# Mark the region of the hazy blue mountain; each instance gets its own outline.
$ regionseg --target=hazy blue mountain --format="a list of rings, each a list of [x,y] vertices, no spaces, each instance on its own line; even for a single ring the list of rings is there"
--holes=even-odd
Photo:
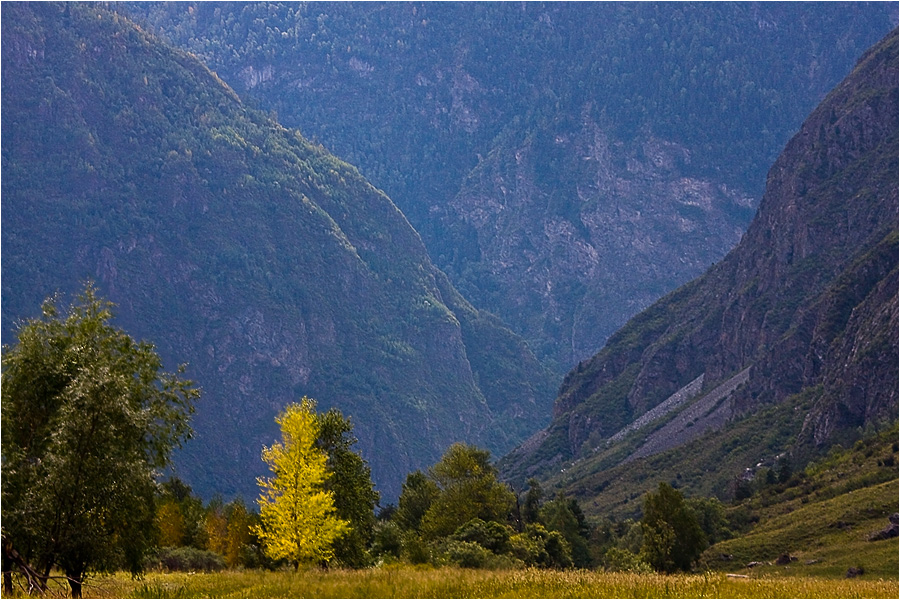
[[[897,5],[890,3],[203,3],[128,3],[125,8],[166,38],[196,54],[242,95],[348,160],[395,201],[422,236],[434,261],[474,305],[492,311],[528,340],[541,359],[561,372],[595,353],[629,317],[722,258],[741,239],[763,191],[766,171],[803,119],[846,74],[860,54],[897,24]]]
[[[434,463],[450,443],[463,439],[501,453],[545,423],[553,393],[549,378],[524,342],[493,317],[474,309],[431,262],[419,235],[386,195],[368,183],[356,169],[241,101],[237,94],[194,57],[170,47],[99,4],[4,3],[2,25],[2,315],[4,343],[11,343],[15,321],[38,314],[42,300],[57,291],[73,293],[89,278],[97,281],[102,294],[117,304],[117,323],[133,336],[154,342],[170,368],[181,361],[204,391],[195,420],[196,436],[177,458],[178,473],[201,493],[256,497],[256,476],[262,474],[261,447],[276,440],[275,415],[283,406],[308,394],[324,409],[334,405],[350,418],[378,485],[390,500],[408,471]]]
[[[519,485],[529,476],[542,475],[590,500],[596,510],[635,510],[641,482],[672,476],[678,485],[727,497],[730,483],[747,468],[773,463],[781,455],[801,468],[810,456],[837,443],[851,443],[867,430],[896,422],[898,405],[898,46],[896,30],[864,55],[853,70],[815,109],[772,166],[759,210],[739,245],[706,273],[671,293],[629,321],[596,356],[579,364],[565,379],[555,404],[552,424],[503,459],[504,473]]]

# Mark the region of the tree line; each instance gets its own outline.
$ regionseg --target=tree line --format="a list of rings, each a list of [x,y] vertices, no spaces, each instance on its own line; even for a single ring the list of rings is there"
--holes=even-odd
[[[354,449],[353,424],[336,409],[318,413],[315,401],[307,398],[286,407],[277,418],[282,438],[261,451],[271,476],[258,479],[260,491],[256,509],[239,498],[229,502],[217,498],[205,505],[185,482],[173,476],[163,482],[160,475],[170,464],[172,451],[192,436],[189,421],[201,391],[184,376],[184,366],[168,374],[151,343],[136,341],[111,324],[112,307],[90,283],[64,313],[55,297],[44,302],[41,317],[18,324],[16,345],[2,348],[2,549],[4,594],[12,594],[16,580],[27,593],[45,593],[55,579],[68,585],[73,597],[79,597],[88,574],[125,569],[136,575],[149,568],[197,570],[232,568],[298,568],[302,565],[361,567],[393,562],[492,568],[531,567],[689,570],[707,543],[726,530],[719,501],[687,501],[667,483],[647,495],[640,524],[589,523],[576,499],[560,495],[548,499],[536,479],[520,494],[501,481],[488,451],[462,443],[453,444],[434,466],[408,474],[397,504],[381,506],[366,462]]]

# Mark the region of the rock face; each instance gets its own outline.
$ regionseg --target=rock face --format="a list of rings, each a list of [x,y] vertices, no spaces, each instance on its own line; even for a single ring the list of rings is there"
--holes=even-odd
[[[507,475],[519,477],[583,455],[586,440],[606,440],[702,374],[707,390],[746,372],[745,379],[710,409],[709,418],[720,412],[732,420],[805,390],[815,400],[796,438],[799,444],[826,445],[868,424],[896,418],[898,408],[897,291],[897,164],[898,160],[897,37],[896,30],[862,57],[853,71],[808,118],[770,170],[766,191],[757,214],[739,245],[723,260],[700,277],[672,293],[638,315],[611,338],[604,350],[566,375],[549,428],[505,459]],[[704,429],[698,426],[690,438],[696,438]]]
[[[276,439],[275,414],[287,403],[309,394],[324,409],[334,405],[353,421],[362,454],[371,464],[376,484],[390,501],[408,471],[434,463],[448,445],[461,439],[502,453],[542,424],[552,400],[550,380],[524,342],[493,317],[475,310],[433,265],[420,238],[397,207],[350,166],[267,117],[244,106],[236,94],[195,58],[170,48],[116,14],[96,6],[21,3],[3,7],[2,315],[4,343],[12,343],[14,321],[37,314],[42,300],[57,291],[76,292],[84,280],[95,279],[104,295],[117,305],[118,324],[135,337],[154,342],[170,369],[182,361],[204,392],[195,421],[196,436],[177,458],[177,472],[202,494],[256,496],[255,477],[264,471],[259,450]],[[261,83],[267,76],[264,70],[252,76]]]
[[[745,215],[753,211],[754,200],[716,180],[690,176],[690,150],[680,145],[650,137],[633,146],[613,142],[586,109],[577,130],[551,127],[524,135],[517,143],[505,139],[473,170],[449,206],[448,228],[464,224],[475,236],[479,258],[476,264],[458,265],[457,274],[474,302],[497,312],[506,322],[517,324],[522,334],[546,354],[564,363],[590,356],[629,317],[701,271],[732,248],[743,234]],[[556,356],[544,340],[562,340],[566,346]],[[492,280],[492,285],[478,286],[477,278]]]
[[[900,534],[900,519],[898,519],[898,513],[895,513],[889,516],[889,524],[883,529],[869,535],[867,539],[870,541],[878,541],[898,537]]]
[[[527,340],[540,359],[561,374],[593,354],[632,315],[717,262],[740,240],[762,192],[767,169],[802,121],[851,67],[854,61],[896,23],[895,5],[826,3],[813,11],[801,3],[716,3],[700,9],[677,3],[386,3],[255,3],[124,3],[119,7],[202,59],[239,92],[356,165],[378,187],[385,190],[420,232],[433,260],[475,306],[491,311]]]

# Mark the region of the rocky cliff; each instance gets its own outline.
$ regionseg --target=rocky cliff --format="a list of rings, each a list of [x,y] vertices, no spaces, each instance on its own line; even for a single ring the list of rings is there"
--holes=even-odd
[[[612,337],[602,351],[567,375],[557,398],[552,425],[504,459],[506,474],[515,479],[556,470],[573,459],[589,463],[604,454],[606,468],[671,448],[801,396],[793,412],[804,415],[790,435],[790,447],[820,448],[853,437],[858,429],[896,419],[898,407],[897,282],[898,47],[896,30],[861,58],[851,74],[813,111],[773,165],[757,215],[738,246],[702,276],[675,291],[638,315]],[[606,442],[640,418],[702,376],[704,389],[693,400],[702,410],[679,413],[692,416],[659,429],[676,411],[632,439],[632,444],[613,459]],[[761,446],[752,450],[759,457],[775,450]]]
[[[540,358],[562,375],[579,361],[592,356],[627,319],[668,291],[702,273],[740,240],[764,187],[766,171],[803,119],[847,72],[861,53],[896,25],[897,9],[888,3],[711,3],[228,3],[125,3],[121,6],[174,43],[196,54],[239,92],[356,165],[396,202],[421,234],[434,261],[474,305],[493,312],[528,341]]]

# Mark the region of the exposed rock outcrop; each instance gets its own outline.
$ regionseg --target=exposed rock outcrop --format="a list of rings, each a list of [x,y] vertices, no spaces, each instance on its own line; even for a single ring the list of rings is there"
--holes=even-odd
[[[758,213],[738,246],[721,262],[635,317],[609,340],[605,349],[567,374],[554,409],[554,419],[537,448],[519,449],[505,459],[505,471],[511,476],[548,468],[556,461],[578,457],[589,437],[607,438],[644,415],[670,395],[702,374],[706,386],[714,386],[743,371],[747,379],[719,408],[735,419],[807,389],[815,398],[796,442],[813,446],[827,445],[867,424],[896,419],[898,407],[897,187],[898,138],[897,35],[896,30],[863,56],[851,74],[812,113],[772,167]]]

